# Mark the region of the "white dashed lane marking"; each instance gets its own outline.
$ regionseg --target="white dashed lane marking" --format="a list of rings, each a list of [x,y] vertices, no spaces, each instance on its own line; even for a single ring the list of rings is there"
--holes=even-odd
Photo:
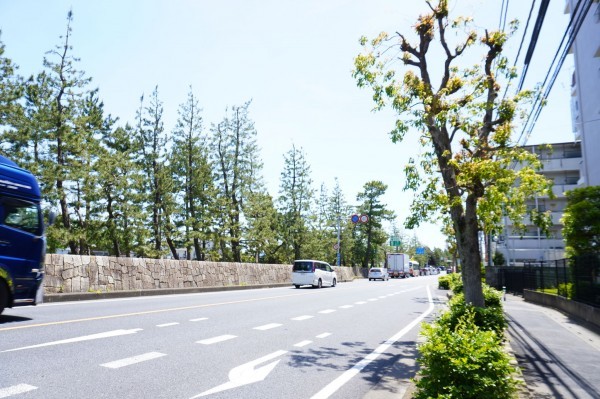
[[[339,308],[344,309],[348,309],[353,307],[353,305],[342,305],[344,306],[340,306]]]
[[[215,337],[199,341],[197,341],[197,343],[207,345],[209,345],[225,341],[236,338],[238,337],[234,335],[223,335]]]
[[[298,343],[294,344],[294,347],[303,347],[308,345],[312,343],[314,341],[307,340],[305,340]]]
[[[327,314],[335,312],[337,310],[331,309],[325,309],[327,310],[320,311],[317,313],[323,314]]]
[[[155,359],[161,357],[166,356],[166,354],[155,352],[150,352],[144,354],[122,359],[102,364],[99,366],[115,369]]]
[[[267,324],[262,326],[254,327],[253,329],[262,331],[271,329],[276,328],[282,326],[282,324],[272,323],[271,324]]]
[[[331,333],[323,333],[316,336],[316,337],[321,339],[324,338],[325,338],[332,335]]]
[[[368,302],[362,301],[357,301],[359,302],[355,302],[355,304],[360,305],[365,304]]]
[[[314,317],[315,316],[308,315],[305,315],[297,317],[290,319],[296,321],[301,321],[309,319]]]
[[[39,388],[36,387],[31,385],[25,384],[19,384],[17,385],[16,385],[4,388],[0,388],[0,398],[6,398],[11,396],[28,392]]]
[[[165,327],[168,327],[176,325],[180,325],[179,324],[178,322],[170,322],[172,323],[166,323],[157,325],[155,326],[161,328]]]
[[[207,320],[209,319],[205,317],[201,317],[201,318],[190,319],[189,321],[192,322],[194,322]]]

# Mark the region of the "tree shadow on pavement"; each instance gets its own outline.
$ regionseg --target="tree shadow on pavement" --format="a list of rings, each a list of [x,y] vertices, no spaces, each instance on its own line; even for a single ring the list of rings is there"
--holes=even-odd
[[[372,385],[376,385],[376,389],[399,394],[399,379],[407,382],[410,378],[414,377],[418,370],[416,361],[418,353],[415,341],[399,341],[395,343],[361,371],[359,376]],[[353,353],[340,352],[339,348],[324,347],[307,351],[292,351],[288,365],[292,367],[302,369],[332,370],[343,372],[355,366],[367,356],[373,352],[373,348],[367,348],[364,342],[357,341],[355,342],[343,342],[342,345],[353,349]]]
[[[564,393],[557,390],[556,380],[573,398],[578,398],[578,393],[573,391],[571,381],[594,399],[600,399],[600,395],[593,386],[580,375],[574,371],[565,366],[559,357],[540,341],[531,335],[525,335],[526,328],[506,313],[509,324],[508,330],[515,346],[514,348],[515,356],[520,366],[523,376],[528,384],[528,388],[531,392],[533,398],[559,398],[564,397]],[[559,374],[552,368],[557,366],[560,370]],[[535,392],[537,386],[540,392]]]

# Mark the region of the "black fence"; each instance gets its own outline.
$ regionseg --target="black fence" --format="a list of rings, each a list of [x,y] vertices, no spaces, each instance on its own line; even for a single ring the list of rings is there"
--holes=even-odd
[[[524,289],[537,290],[556,294],[577,301],[600,307],[600,254],[590,254],[567,259],[553,261],[526,263],[521,267],[500,267],[497,271],[497,284],[499,289],[505,287],[508,292],[521,294]]]

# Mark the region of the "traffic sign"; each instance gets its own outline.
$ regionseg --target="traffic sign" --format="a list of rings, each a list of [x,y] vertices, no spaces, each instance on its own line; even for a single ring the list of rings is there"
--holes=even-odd
[[[355,224],[358,223],[360,218],[359,215],[355,214],[354,213],[351,217],[352,224],[353,223]]]
[[[360,217],[360,222],[363,223],[367,223],[369,219],[368,215],[362,214]]]

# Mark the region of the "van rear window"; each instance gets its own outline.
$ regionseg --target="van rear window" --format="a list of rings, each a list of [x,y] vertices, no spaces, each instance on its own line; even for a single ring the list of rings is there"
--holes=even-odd
[[[299,262],[295,262],[293,267],[293,271],[296,272],[313,272],[313,262],[303,261]]]

